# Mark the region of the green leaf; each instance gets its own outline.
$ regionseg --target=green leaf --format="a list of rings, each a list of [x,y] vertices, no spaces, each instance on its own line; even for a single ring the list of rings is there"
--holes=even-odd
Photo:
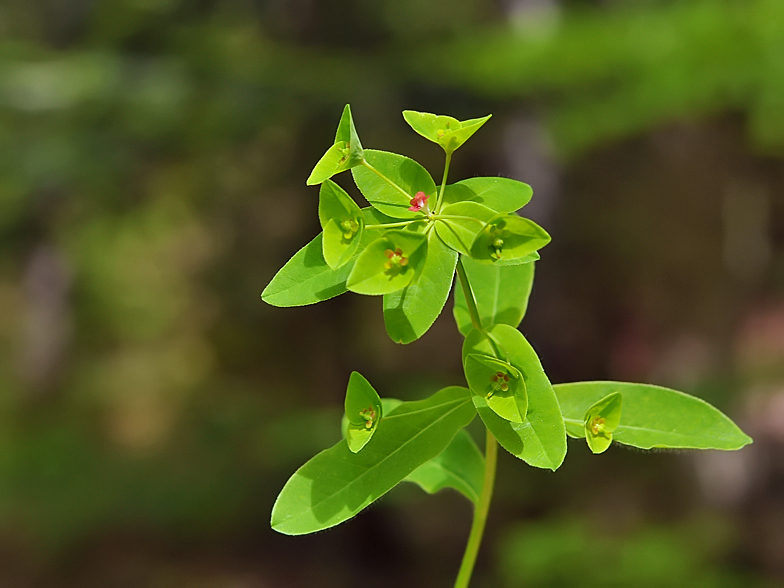
[[[455,436],[452,441],[443,452],[436,457],[421,465],[405,478],[405,481],[416,483],[427,493],[433,494],[444,488],[452,488],[460,492],[473,503],[477,502],[482,490],[484,476],[485,462],[484,457],[471,436],[466,430],[461,430]]]
[[[409,211],[411,200],[419,191],[424,192],[431,204],[435,204],[436,187],[432,177],[420,164],[409,158],[389,152],[370,150],[364,150],[365,159],[375,172],[364,166],[353,167],[352,172],[356,184],[369,203],[383,213],[395,218],[406,219],[424,219],[424,212]]]
[[[460,121],[449,116],[433,114],[407,110],[403,112],[403,117],[413,130],[424,137],[440,145],[448,153],[452,153],[477,131],[492,115],[487,116],[483,118]]]
[[[383,414],[381,399],[375,390],[365,378],[357,372],[352,372],[347,389],[344,405],[347,419],[346,438],[350,451],[356,453],[360,451],[372,437]]]
[[[505,324],[517,327],[524,317],[533,283],[534,273],[534,263],[506,266],[498,264],[485,264],[464,256],[462,262],[474,294],[482,325]],[[465,336],[473,329],[461,284],[457,280],[455,290],[455,302],[453,313],[460,333]]]
[[[477,202],[499,213],[509,213],[517,211],[528,203],[532,197],[533,191],[529,185],[512,179],[500,177],[474,177],[446,186],[443,198],[444,205],[460,202]]]
[[[307,185],[315,185],[323,182],[336,174],[361,164],[363,157],[363,150],[355,129],[349,105],[346,105],[337,130],[335,142],[327,151],[317,163],[307,180]]]
[[[466,379],[472,392],[484,398],[488,407],[501,417],[516,424],[524,422],[528,403],[526,385],[521,373],[513,366],[490,356],[475,354],[470,354],[465,357],[464,366]]]
[[[273,507],[271,525],[274,530],[290,535],[306,534],[334,526],[352,517],[387,492],[422,464],[438,456],[449,444],[457,432],[469,424],[476,414],[467,388],[450,387],[441,390],[426,400],[402,403],[383,417],[373,437],[360,453],[351,453],[344,441],[318,454],[295,472],[284,486]]]
[[[262,300],[274,306],[289,307],[313,304],[347,292],[346,281],[353,267],[352,261],[337,269],[330,268],[323,256],[322,232],[309,243],[294,255],[276,274],[261,294]],[[362,212],[366,224],[381,224],[393,220],[371,208],[364,208]],[[379,237],[383,232],[383,228],[373,230],[365,230],[361,238],[360,249]]]
[[[549,234],[532,221],[512,214],[498,216],[491,220],[487,224],[477,236],[471,247],[471,257],[476,260],[486,262],[508,261],[527,262],[530,255],[546,245],[550,240]]]
[[[471,396],[483,422],[506,450],[533,466],[555,470],[561,465],[566,453],[566,440],[563,420],[555,394],[534,350],[519,331],[511,326],[501,324],[492,326],[484,330],[472,330],[466,338],[463,347],[463,361],[469,354],[480,354],[492,356],[513,366],[522,374],[525,381],[528,397],[528,410],[524,423],[513,423],[500,417],[488,407],[484,397],[477,395]]]
[[[618,391],[603,398],[591,406],[586,412],[584,419],[584,429],[587,443],[594,454],[602,453],[611,445],[614,432],[620,422],[622,406],[622,396]]]
[[[427,238],[424,234],[403,230],[391,230],[369,245],[359,256],[347,280],[347,289],[360,294],[377,295],[391,293],[406,287],[423,267],[427,252]]]
[[[287,307],[313,304],[347,292],[346,281],[352,268],[351,264],[335,269],[330,268],[324,259],[322,241],[323,234],[319,233],[314,239],[294,255],[273,278],[261,294],[262,300],[274,306]]]
[[[457,260],[457,253],[445,245],[433,230],[428,234],[427,253],[421,272],[411,284],[401,290],[385,295],[383,301],[384,320],[388,334],[395,342],[406,344],[415,341],[427,331],[442,311],[450,292]]]
[[[473,202],[459,202],[443,208],[435,224],[436,232],[447,245],[459,252],[468,256],[475,238],[484,227],[487,222],[497,216],[496,212],[486,206]]]
[[[364,220],[360,208],[348,194],[339,186],[331,180],[327,180],[321,185],[318,214],[323,231],[323,256],[328,265],[334,269],[343,265],[351,259],[358,249],[364,226]]]
[[[623,396],[623,409],[620,422],[613,433],[614,442],[645,449],[658,448],[682,448],[736,450],[752,442],[731,420],[717,409],[699,398],[674,390],[652,385],[632,383],[598,381],[561,384],[554,386],[570,436],[580,438],[585,436],[584,423],[586,411],[595,403],[610,394],[618,392]]]

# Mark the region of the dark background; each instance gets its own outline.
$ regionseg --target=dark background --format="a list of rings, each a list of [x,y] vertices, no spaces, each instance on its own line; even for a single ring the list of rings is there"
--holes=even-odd
[[[528,315],[522,325],[553,382],[607,378],[657,383],[702,396],[735,418],[756,442],[738,453],[638,452],[617,448],[593,457],[583,442],[570,442],[566,463],[556,474],[535,470],[501,452],[496,494],[473,585],[495,587],[766,588],[784,584],[784,5],[780,0],[464,0],[343,0],[5,0],[0,5],[0,585],[4,588],[171,588],[427,587],[452,585],[470,524],[471,506],[455,492],[431,496],[402,485],[351,522],[309,537],[287,538],[268,529],[272,502],[288,476],[314,453],[337,441],[348,373],[358,369],[386,396],[415,399],[462,380],[458,334],[448,308],[426,336],[405,348],[391,342],[384,331],[380,299],[349,294],[313,307],[280,310],[261,303],[258,295],[284,261],[318,232],[317,189],[304,185],[311,168],[331,143],[343,105],[350,101],[363,146],[408,154],[441,178],[442,153],[407,127],[399,112],[410,108],[466,118],[495,115],[455,156],[450,179],[500,174],[529,182],[536,195],[524,212],[551,232],[554,241],[542,253]]]

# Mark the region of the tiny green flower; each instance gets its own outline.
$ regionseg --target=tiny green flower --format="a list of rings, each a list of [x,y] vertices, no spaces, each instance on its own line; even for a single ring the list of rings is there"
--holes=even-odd
[[[391,249],[386,249],[385,254],[388,260],[384,265],[387,271],[400,270],[408,264],[409,258],[403,255],[402,249],[398,247],[394,251]]]

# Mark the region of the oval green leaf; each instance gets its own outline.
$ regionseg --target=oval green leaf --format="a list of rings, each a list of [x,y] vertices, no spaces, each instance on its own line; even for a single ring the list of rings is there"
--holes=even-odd
[[[476,237],[489,221],[497,216],[496,212],[486,206],[473,202],[459,202],[443,208],[435,224],[436,231],[443,241],[451,248],[465,255],[469,255]]]
[[[488,355],[512,365],[521,373],[525,381],[528,397],[528,408],[526,418],[523,423],[513,423],[498,416],[488,406],[484,397],[477,395],[472,396],[475,405],[483,421],[505,449],[532,466],[554,470],[560,466],[566,454],[566,442],[563,418],[555,394],[534,350],[519,331],[511,326],[501,324],[492,326],[484,330],[472,330],[466,338],[463,347],[463,361],[470,354]]]
[[[474,503],[478,501],[483,485],[485,465],[484,457],[470,434],[464,429],[457,433],[447,448],[436,457],[421,465],[405,478],[405,481],[416,483],[427,493],[432,494],[446,488],[451,488],[456,490]]]
[[[427,252],[427,237],[420,233],[402,230],[387,231],[384,236],[371,243],[358,257],[346,283],[348,289],[359,294],[380,295],[398,291],[410,284],[424,264]]]
[[[476,238],[471,247],[471,257],[478,261],[495,263],[500,261],[511,262],[516,261],[520,263],[529,261],[528,257],[549,243],[550,237],[547,232],[531,220],[520,217],[514,214],[507,214],[497,216],[489,221]]]
[[[476,414],[468,388],[450,387],[441,390],[429,398],[421,401],[402,403],[384,416],[373,437],[360,453],[352,453],[344,441],[318,454],[295,472],[284,486],[273,507],[271,525],[274,530],[289,535],[307,534],[336,525],[352,517],[390,490],[418,467],[439,455],[449,444],[457,432],[469,424]]]
[[[643,449],[660,448],[679,448],[736,450],[752,442],[751,438],[742,432],[736,424],[716,408],[699,398],[674,390],[653,385],[632,383],[598,381],[561,384],[553,386],[560,403],[569,435],[575,437],[585,437],[584,420],[586,411],[595,403],[611,393],[618,392],[623,395],[623,409],[620,421],[613,434],[613,441]]]
[[[443,199],[444,205],[460,202],[476,202],[494,210],[498,213],[509,213],[517,211],[528,203],[532,197],[533,191],[529,185],[512,179],[500,177],[474,177],[446,186]]]
[[[420,191],[425,193],[431,203],[435,203],[436,186],[431,176],[420,164],[409,158],[397,154],[374,150],[364,150],[364,158],[374,171],[363,165],[352,168],[352,172],[356,185],[371,205],[383,213],[395,218],[406,219],[424,219],[424,213],[410,210],[412,198]]]
[[[528,404],[527,394],[525,382],[521,374],[514,366],[490,356],[475,354],[470,354],[465,357],[464,367],[466,379],[470,389],[473,393],[484,397],[488,406],[501,417],[511,422],[520,423],[524,422]]]
[[[411,284],[399,291],[384,295],[383,304],[383,313],[387,332],[394,342],[405,344],[410,343],[418,339],[429,329],[441,312],[449,295],[457,261],[457,253],[445,245],[433,230],[427,236],[427,254],[421,271]]]
[[[482,325],[503,324],[517,327],[524,317],[533,283],[534,273],[534,263],[507,266],[482,263],[464,256],[462,262],[474,294]],[[453,314],[461,335],[466,336],[473,328],[460,281],[456,282]]]
[[[351,259],[356,252],[359,246],[364,226],[364,220],[360,208],[348,194],[339,186],[331,180],[327,180],[321,185],[318,211],[320,223],[323,230],[323,256],[328,265],[334,269],[343,265]]]
[[[375,390],[363,376],[357,372],[351,372],[344,403],[345,413],[348,423],[346,430],[346,437],[349,449],[354,453],[359,452],[371,438],[377,427],[379,421],[383,415],[381,399]]]

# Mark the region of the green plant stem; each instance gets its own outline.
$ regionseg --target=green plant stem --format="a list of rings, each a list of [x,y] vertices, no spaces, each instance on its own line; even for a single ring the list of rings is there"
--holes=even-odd
[[[475,506],[472,525],[467,545],[454,587],[459,588],[468,588],[483,535],[493,491],[497,459],[498,444],[488,428],[486,435],[485,462],[485,471],[482,492]]]
[[[473,293],[460,257],[458,257],[457,266],[457,272],[463,291],[466,301],[469,314],[474,328],[481,330],[483,328]]]
[[[452,153],[447,151],[446,155],[444,171],[442,182],[434,211],[435,215],[436,214],[440,213],[442,201],[445,190],[446,183],[451,160]]]
[[[405,196],[409,200],[413,197],[409,194],[394,182],[388,178],[365,160],[362,160],[362,165],[374,173],[380,178],[398,191]]]
[[[454,588],[468,588],[483,535],[492,495],[494,483],[497,459],[497,441],[488,429],[486,433],[485,470],[482,492],[475,506],[471,530]],[[458,277],[462,287],[473,326],[478,329],[482,329],[482,325],[476,304],[474,295],[461,260],[458,257],[457,268]]]
[[[404,221],[392,223],[369,225],[365,225],[365,230],[372,229],[387,228],[398,227],[402,227],[407,226],[415,222],[422,222],[417,220],[412,220],[408,221]]]

